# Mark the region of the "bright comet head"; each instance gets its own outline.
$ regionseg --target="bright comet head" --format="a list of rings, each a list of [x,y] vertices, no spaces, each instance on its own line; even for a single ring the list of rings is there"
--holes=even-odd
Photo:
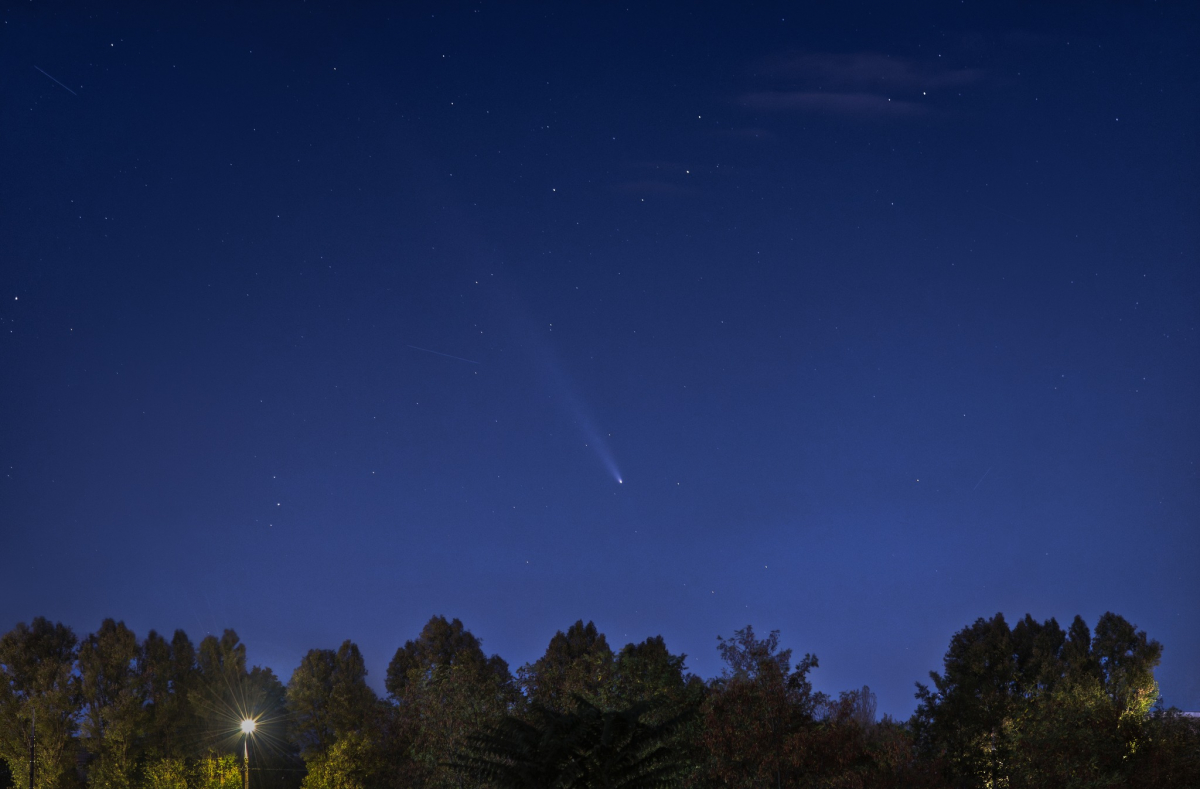
[[[255,721],[251,719],[243,719],[240,727],[242,732],[247,735],[254,732],[256,727]]]

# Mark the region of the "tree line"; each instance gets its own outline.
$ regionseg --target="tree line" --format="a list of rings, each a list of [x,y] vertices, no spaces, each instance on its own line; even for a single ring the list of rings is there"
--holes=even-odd
[[[1163,647],[1117,614],[1106,613],[1092,629],[1078,616],[1065,631],[1053,618],[1041,623],[1028,615],[1011,627],[1000,614],[971,624],[952,636],[941,670],[917,688],[918,709],[908,721],[876,716],[875,695],[866,686],[832,695],[815,691],[809,678],[818,658],[781,647],[778,630],[761,637],[749,626],[717,641],[725,669],[716,678],[701,680],[656,636],[614,651],[593,623],[580,621],[553,636],[544,655],[514,671],[457,620],[434,616],[417,636],[398,649],[387,668],[384,698],[369,687],[363,657],[354,642],[308,652],[285,686],[270,669],[247,666],[245,646],[232,629],[195,643],[180,629],[169,639],[153,631],[140,640],[125,624],[109,619],[82,641],[63,624],[37,618],[0,636],[0,761],[0,789],[240,789],[243,748],[249,751],[251,789],[780,789],[796,787],[1200,787],[1200,724],[1161,704],[1154,675]],[[243,734],[242,720],[255,720],[254,733]]]

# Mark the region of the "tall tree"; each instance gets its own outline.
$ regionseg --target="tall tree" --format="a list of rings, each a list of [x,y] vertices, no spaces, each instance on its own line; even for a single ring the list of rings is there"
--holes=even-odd
[[[89,784],[97,789],[126,789],[131,785],[144,731],[146,719],[144,684],[139,674],[139,663],[142,657],[139,643],[134,633],[122,623],[110,619],[105,619],[98,631],[84,639],[78,651],[79,688],[82,704],[82,730],[84,747],[93,758],[88,770]]]
[[[493,724],[508,712],[517,699],[508,666],[498,655],[486,656],[481,643],[458,619],[448,621],[442,616],[434,616],[426,625],[417,639],[409,641],[397,651],[388,669],[387,688],[395,704],[401,730],[405,732],[412,761],[420,768],[421,782],[430,787],[459,786],[459,778],[446,764],[447,755],[462,746],[469,734]]]
[[[141,652],[141,673],[149,720],[146,742],[146,752],[158,758],[181,759],[200,755],[203,745],[197,701],[201,698],[195,647],[183,630],[176,630],[170,642],[152,630],[143,642]]]
[[[1019,685],[1011,631],[1002,614],[998,613],[991,619],[979,619],[953,636],[944,660],[944,673],[930,672],[935,691],[919,684],[917,695],[920,704],[917,715],[918,728],[929,749],[928,755],[943,758],[951,778],[967,786],[992,786],[1002,775],[1011,753],[1012,743],[1006,723],[1014,714]]]
[[[1108,612],[1101,617],[1091,638],[1086,623],[1077,616],[1065,634],[1053,618],[1041,624],[1027,616],[1010,630],[1002,615],[980,620],[955,634],[945,657],[943,673],[932,672],[933,689],[918,684],[919,706],[913,722],[923,756],[941,762],[950,781],[964,787],[1055,785],[1065,780],[1090,781],[1092,785],[1119,785],[1126,780],[1130,756],[1137,748],[1145,722],[1158,692],[1152,672],[1161,657],[1161,646],[1121,617]]]
[[[217,736],[230,732],[237,732],[240,719],[254,716],[255,711],[244,697],[244,682],[247,675],[246,648],[233,629],[225,629],[219,639],[212,635],[206,636],[200,643],[197,654],[199,697],[195,701],[210,736]]]
[[[691,677],[685,670],[686,655],[671,655],[662,636],[653,636],[637,644],[629,643],[618,653],[613,671],[614,695],[625,705],[653,699],[662,700],[679,698],[684,692]]]
[[[614,669],[613,694],[617,708],[627,709],[639,704],[647,704],[644,720],[650,723],[660,723],[679,717],[681,722],[673,728],[665,744],[677,754],[685,768],[681,777],[686,783],[699,777],[699,766],[704,758],[702,737],[703,721],[698,712],[706,696],[706,685],[700,678],[686,671],[686,655],[671,655],[662,636],[653,636],[639,643],[628,643],[617,655]]]
[[[147,707],[146,752],[156,758],[168,758],[181,759],[190,754],[189,746],[196,740],[196,727],[189,697],[196,684],[195,649],[183,630],[177,630],[170,642],[152,629],[141,645],[140,674]],[[166,776],[172,773],[168,770],[162,774]]]
[[[1116,614],[1108,612],[1101,616],[1096,626],[1091,649],[1092,659],[1098,667],[1097,677],[1114,707],[1141,718],[1147,714],[1157,699],[1158,689],[1153,672],[1161,661],[1162,646],[1159,642],[1149,639],[1146,633]]]
[[[258,667],[247,669],[246,648],[234,630],[226,628],[220,638],[210,635],[201,641],[197,655],[197,689],[192,698],[192,704],[201,719],[205,747],[221,749],[238,740],[241,720],[248,718],[258,721],[257,739],[272,736],[284,741],[282,725],[287,691],[270,669]]]
[[[501,789],[667,789],[678,784],[686,764],[669,743],[687,716],[678,716],[656,724],[646,723],[645,716],[655,702],[643,702],[624,709],[606,711],[577,696],[570,712],[561,712],[534,705],[526,717],[508,716],[489,731],[468,738],[467,746],[456,753],[454,763],[466,775]]]
[[[20,623],[0,639],[0,754],[19,784],[26,785],[29,768],[30,743],[36,732],[35,789],[56,789],[66,784],[72,773],[78,705],[78,687],[73,675],[77,640],[69,627],[37,616],[30,624]]]
[[[342,737],[353,732],[368,737],[378,711],[378,700],[366,681],[367,669],[358,647],[347,639],[337,650],[309,650],[288,682],[287,695],[292,737],[305,758],[324,753]]]
[[[311,752],[307,760],[307,772],[302,782],[301,789],[367,789],[390,785],[387,781],[381,779],[386,770],[386,764],[382,761],[380,750],[361,733],[351,732],[342,736],[326,750]],[[411,784],[396,783],[400,786]]]
[[[790,649],[779,649],[778,631],[772,631],[764,640],[755,636],[751,626],[736,631],[731,639],[719,638],[718,648],[726,664],[722,676],[716,680],[704,708],[704,741],[709,757],[707,765],[708,780],[730,787],[778,787],[795,785],[805,778],[805,751],[810,747],[816,711],[827,702],[823,695],[814,693],[808,674],[819,664],[815,655],[807,654],[792,668]]]
[[[545,654],[534,663],[523,666],[518,673],[519,681],[527,701],[555,710],[566,711],[572,709],[576,697],[583,698],[600,707],[609,707],[615,702],[613,685],[615,666],[614,657],[605,637],[590,620],[586,625],[580,619],[565,632],[558,631],[549,643]]]

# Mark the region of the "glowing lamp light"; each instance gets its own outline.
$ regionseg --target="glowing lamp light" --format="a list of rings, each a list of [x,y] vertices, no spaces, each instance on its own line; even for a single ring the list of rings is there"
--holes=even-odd
[[[254,732],[256,727],[255,721],[250,719],[242,720],[240,728],[243,733],[248,735]]]

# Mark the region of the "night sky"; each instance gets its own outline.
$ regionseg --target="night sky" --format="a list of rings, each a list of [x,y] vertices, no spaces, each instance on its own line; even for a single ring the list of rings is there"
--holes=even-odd
[[[0,556],[0,631],[41,614],[88,634],[110,615],[139,632],[184,629],[195,639],[230,626],[285,682],[306,650],[357,641],[378,689],[390,656],[435,613],[457,618],[514,667],[541,655],[554,631],[591,618],[615,647],[658,634],[704,678],[720,672],[715,638],[747,624],[821,660],[814,684],[827,693],[870,684],[884,713],[910,714],[914,684],[938,667],[952,634],[981,616],[1125,616],[1166,646],[1158,677],[1167,703],[1200,710],[1200,62],[1200,6],[1190,3],[652,4],[374,3],[33,3],[0,11]]]

